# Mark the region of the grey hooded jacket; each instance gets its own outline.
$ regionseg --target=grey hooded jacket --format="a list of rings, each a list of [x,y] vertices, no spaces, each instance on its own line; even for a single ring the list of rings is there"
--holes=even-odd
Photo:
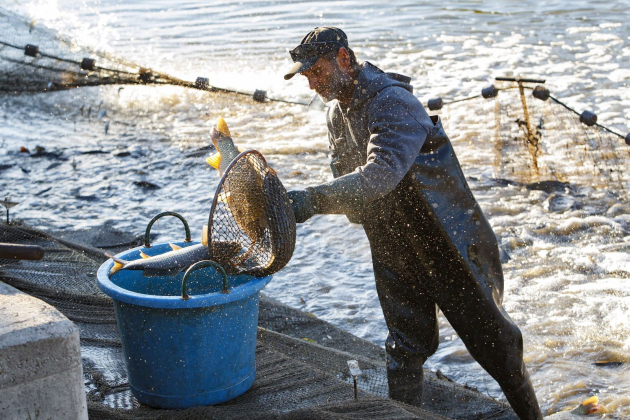
[[[392,73],[385,73],[366,61],[357,79],[357,84],[349,107],[339,103],[329,109],[327,121],[332,159],[331,167],[335,178],[356,171],[360,177],[363,193],[363,201],[367,203],[384,196],[394,189],[408,172],[421,149],[427,136],[435,126],[421,104],[413,94],[413,90],[408,77]]]

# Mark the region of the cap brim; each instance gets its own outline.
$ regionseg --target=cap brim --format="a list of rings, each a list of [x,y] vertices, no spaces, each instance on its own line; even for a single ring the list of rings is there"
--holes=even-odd
[[[291,79],[295,74],[301,73],[307,70],[311,67],[318,61],[319,57],[315,55],[315,57],[306,58],[301,61],[295,62],[289,71],[284,75],[284,79],[287,80]]]

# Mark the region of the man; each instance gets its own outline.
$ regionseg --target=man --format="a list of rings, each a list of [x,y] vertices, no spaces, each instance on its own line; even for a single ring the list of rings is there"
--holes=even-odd
[[[301,224],[315,214],[346,214],[350,220],[363,225],[371,247],[377,291],[389,331],[386,343],[388,380],[391,398],[418,406],[422,405],[423,363],[438,347],[437,307],[441,309],[474,358],[500,385],[510,404],[521,419],[541,419],[542,415],[522,357],[522,334],[502,307],[503,277],[496,237],[469,188],[450,143],[437,117],[430,117],[413,93],[409,77],[384,72],[368,62],[359,65],[345,35],[339,28],[321,27],[312,30],[290,54],[295,64],[285,76],[287,80],[299,73],[307,78],[310,86],[326,102],[337,99],[328,112],[327,119],[334,180],[325,184],[289,192],[296,219]]]

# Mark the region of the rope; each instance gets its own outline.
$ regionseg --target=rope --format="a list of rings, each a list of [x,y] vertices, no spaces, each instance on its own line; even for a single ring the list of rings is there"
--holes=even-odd
[[[151,72],[151,76],[157,77],[159,79],[150,79],[137,82],[137,84],[145,83],[158,84],[167,84],[180,86],[188,88],[213,92],[232,93],[252,97],[252,93],[208,85],[200,86],[196,83],[182,80],[165,74]],[[5,57],[0,57],[10,62],[23,65],[27,65],[41,69],[63,72],[67,72],[66,70],[27,62],[23,62]],[[76,65],[81,67],[82,63],[76,60],[69,59],[46,53],[39,51],[37,55],[46,58]],[[136,75],[141,78],[143,74],[139,71],[135,73],[123,70],[94,66],[94,70],[99,70],[117,74]],[[263,97],[268,101],[307,106],[310,104],[301,102],[268,97]],[[9,43],[0,40],[0,44],[12,48],[25,52],[26,46],[22,47]],[[112,81],[106,84],[114,84],[117,82],[120,84],[136,84],[131,81],[122,79],[112,83]],[[85,83],[78,86],[88,86],[100,83]],[[82,73],[73,71],[72,73],[79,75],[85,75]],[[75,85],[62,86],[70,88],[77,86]],[[164,81],[157,80],[164,79]]]
[[[444,102],[441,106],[445,106],[476,99],[483,95],[477,95],[475,96]],[[577,115],[580,116],[581,114],[577,111],[553,96],[549,95],[550,99]],[[596,122],[594,125],[620,138],[625,140],[625,138],[622,134],[618,133],[611,129],[601,124]],[[496,91],[504,91],[508,90],[517,89],[517,87],[511,87],[509,88],[497,88]],[[529,90],[533,90],[534,88],[526,86],[523,86],[523,88]],[[523,82],[527,82],[531,79],[519,79]],[[505,78],[506,81],[512,81],[511,79]],[[503,78],[496,78],[496,80],[503,80]],[[531,80],[533,82],[536,82],[536,80]]]
[[[42,52],[38,52],[38,55],[42,57],[64,62],[81,66],[82,63],[78,61],[64,58],[53,55],[47,54]],[[138,74],[122,70],[116,69],[112,69],[96,66],[94,68],[99,70],[117,73],[133,75]],[[19,47],[15,45],[1,41],[0,40],[0,44],[13,48],[24,51],[26,47]]]
[[[481,94],[470,97],[462,98],[463,99],[452,100],[448,102],[444,102],[442,106],[444,106],[467,101],[475,99],[482,97],[482,95]],[[497,91],[505,91],[510,90],[517,89],[517,87],[510,87],[508,88],[496,88]],[[527,88],[530,89],[532,88]]]
[[[443,105],[444,106],[466,101],[478,98],[482,96],[483,95],[476,95],[476,96],[464,98],[456,100],[453,100],[449,102],[444,102]]]
[[[70,73],[80,76],[84,76],[84,74],[77,71],[70,71],[66,70],[34,63],[21,61],[9,58],[4,56],[0,56],[1,59],[20,65],[29,66],[34,67],[39,69],[55,71],[61,72]]]
[[[267,97],[265,92],[261,92],[262,96],[259,100],[255,97],[260,91],[253,93],[218,87],[207,84],[200,84],[196,82],[185,81],[166,74],[150,71],[144,74],[140,68],[137,72],[94,66],[94,70],[106,71],[114,74],[139,76],[137,80],[131,79],[109,79],[107,83],[87,81],[80,83],[59,85],[54,83],[50,85],[58,89],[85,86],[93,86],[103,84],[141,84],[174,85],[192,89],[224,93],[231,93],[251,97],[260,102],[276,102],[297,105],[307,106],[311,104],[303,102]],[[69,71],[30,62],[24,62],[0,56],[0,58],[13,63],[29,66],[41,69],[62,72]],[[82,62],[53,55],[38,51],[37,56],[76,65],[82,68]],[[453,100],[443,103],[441,107],[476,99],[482,96],[481,94],[470,97]],[[540,80],[503,78],[498,77],[494,80],[503,81],[515,81],[536,83],[545,81]],[[552,100],[579,116],[579,112],[554,97],[549,95]],[[26,46],[22,47],[0,40],[0,45],[23,51],[27,50]],[[624,140],[624,136],[596,122],[595,125]],[[495,91],[516,89],[516,87],[499,88]],[[84,73],[72,71],[73,74],[84,76]],[[525,89],[532,90],[533,88],[524,86]],[[132,68],[136,64],[127,64]]]
[[[569,106],[553,96],[550,95],[549,98],[553,100],[553,101],[579,116],[581,115],[579,112]],[[622,135],[598,123],[593,124],[607,131],[612,134],[617,136],[622,139],[626,138]]]

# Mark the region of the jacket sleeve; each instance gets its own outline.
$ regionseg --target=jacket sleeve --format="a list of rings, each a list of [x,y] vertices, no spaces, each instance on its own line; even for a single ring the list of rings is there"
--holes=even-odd
[[[362,182],[365,203],[381,198],[393,190],[407,173],[420,151],[433,126],[431,119],[418,99],[405,89],[398,87],[391,87],[383,90],[372,100],[367,111],[368,126],[370,137],[367,147],[367,161],[365,165],[356,168]]]

